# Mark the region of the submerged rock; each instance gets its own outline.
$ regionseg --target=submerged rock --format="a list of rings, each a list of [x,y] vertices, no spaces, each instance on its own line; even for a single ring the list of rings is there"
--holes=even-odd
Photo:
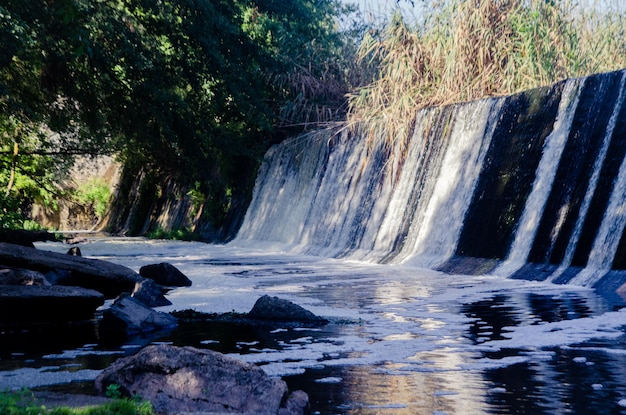
[[[327,323],[327,320],[316,315],[291,301],[267,295],[264,295],[258,299],[249,313],[248,316],[252,318],[268,320],[289,321],[323,323]]]
[[[144,277],[153,280],[158,284],[165,286],[176,287],[188,287],[192,285],[191,280],[175,267],[168,263],[161,263],[157,264],[153,264],[140,267],[139,274]]]
[[[126,293],[118,297],[108,309],[104,310],[101,322],[99,328],[101,333],[106,334],[112,333],[129,335],[160,330],[176,327],[177,323],[177,319],[169,314],[161,312],[157,312],[140,301]]]
[[[300,390],[290,394],[284,381],[270,377],[258,366],[236,360],[214,351],[167,345],[158,345],[145,348],[135,355],[119,359],[97,377],[95,384],[99,393],[105,393],[109,385],[118,384],[123,393],[129,396],[138,395],[147,400],[151,401],[156,412],[162,414],[198,413],[200,412],[269,415],[302,415],[308,407],[308,395]]]

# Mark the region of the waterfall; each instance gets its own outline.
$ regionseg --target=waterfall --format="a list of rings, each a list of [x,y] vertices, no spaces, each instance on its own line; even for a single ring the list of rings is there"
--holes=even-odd
[[[557,116],[552,133],[547,137],[541,160],[538,167],[532,191],[526,202],[523,214],[517,224],[516,235],[506,261],[494,273],[505,275],[509,275],[525,264],[538,228],[541,213],[547,201],[568,136],[578,102],[580,85],[584,80],[573,80],[566,85],[562,94]]]
[[[409,257],[405,262],[415,266],[432,267],[453,255],[467,207],[466,202],[474,190],[483,160],[488,149],[503,100],[490,100],[466,104],[459,108],[455,114],[456,122],[451,130],[448,147],[441,163],[442,167],[434,180],[434,188],[419,221],[414,222],[410,232],[414,235],[408,248]]]
[[[624,222],[619,216],[619,206],[622,202],[624,194],[623,189],[626,184],[625,171],[626,167],[623,160],[619,172],[609,204],[588,260],[588,265],[580,274],[569,282],[573,284],[591,285],[610,270],[611,263],[617,250],[617,245],[624,227]],[[587,213],[600,178],[601,166],[606,158],[611,140],[623,105],[626,79],[626,72],[622,76],[617,103],[614,108],[606,130],[601,150],[594,164],[593,172],[574,231],[566,250],[564,259],[556,272],[551,276],[550,281],[558,278],[567,268],[571,264]]]
[[[404,141],[384,134],[366,144],[365,130],[329,129],[296,137],[273,147],[267,154],[258,175],[253,198],[235,243],[262,242],[302,253],[383,263],[397,263],[463,273],[490,273],[525,278],[594,285],[603,277],[596,270],[626,269],[626,238],[623,231],[626,221],[626,118],[625,93],[626,70],[566,81],[514,95],[421,110],[406,125]]]
[[[614,258],[626,223],[626,158],[624,158],[620,166],[618,175],[615,181],[607,209],[604,213],[602,221],[590,253],[586,268],[569,282],[572,284],[591,285],[597,281],[610,270]],[[608,143],[615,130],[624,101],[626,77],[626,72],[622,76],[618,101],[614,109],[606,131],[605,142]],[[598,179],[600,168],[596,166],[594,170],[594,187]],[[603,157],[608,150],[604,150],[609,144],[603,146]],[[571,259],[570,255],[565,259]]]

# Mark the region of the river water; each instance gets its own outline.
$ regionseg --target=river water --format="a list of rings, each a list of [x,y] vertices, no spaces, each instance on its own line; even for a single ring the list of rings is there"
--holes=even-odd
[[[301,389],[309,393],[313,414],[607,414],[626,413],[626,311],[621,311],[622,303],[599,296],[587,288],[482,276],[448,275],[433,271],[397,265],[379,265],[285,253],[267,246],[218,246],[199,243],[120,238],[96,238],[80,245],[83,256],[104,259],[138,270],[143,265],[170,261],[193,281],[192,287],[175,289],[167,295],[174,305],[158,309],[165,312],[192,309],[203,312],[248,312],[260,296],[267,294],[288,299],[331,321],[321,327],[213,323],[183,324],[173,331],[116,342],[100,340],[91,326],[71,328],[53,336],[40,333],[0,333],[0,389],[23,387],[87,391],[96,375],[116,358],[133,353],[149,343],[165,343],[213,349],[261,366],[269,375],[282,377],[292,389]],[[64,253],[69,247],[59,243],[43,243],[37,247]]]

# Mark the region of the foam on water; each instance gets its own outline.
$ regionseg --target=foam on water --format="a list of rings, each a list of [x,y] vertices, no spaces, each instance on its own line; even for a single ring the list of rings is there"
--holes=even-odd
[[[434,271],[402,266],[385,266],[299,255],[288,255],[232,246],[214,246],[197,243],[104,239],[81,245],[82,255],[106,259],[138,270],[143,265],[159,262],[170,262],[184,272],[193,282],[192,288],[177,288],[167,295],[174,305],[158,309],[164,311],[191,309],[204,312],[248,312],[260,295],[269,294],[288,299],[332,321],[330,325],[312,330],[298,327],[272,331],[276,336],[287,335],[278,348],[257,347],[256,343],[241,343],[245,353],[233,352],[229,354],[242,360],[259,364],[271,376],[299,375],[309,369],[352,366],[377,367],[388,374],[414,372],[456,372],[468,374],[491,368],[550,359],[541,349],[576,345],[592,339],[614,339],[623,335],[622,327],[626,326],[626,312],[608,310],[601,299],[588,288],[507,279],[491,276],[447,275]],[[574,306],[554,320],[541,316],[533,299],[553,301],[557,304],[583,303],[586,311],[580,314]],[[33,386],[49,380],[21,370],[0,372],[0,388],[22,382],[22,386]],[[486,307],[495,315],[502,314],[507,323],[500,325],[481,316],[479,308]],[[485,357],[486,354],[513,349],[523,352],[508,356]],[[63,251],[67,246],[45,243],[39,248]],[[214,339],[207,338],[202,342],[209,347],[216,343]],[[338,376],[327,376],[327,383]],[[97,372],[83,372],[95,377]]]
[[[197,334],[193,346],[220,350],[237,359],[257,364],[269,375],[286,379],[291,388],[301,388],[310,394],[313,409],[321,414],[387,414],[400,415],[422,413],[474,414],[495,413],[554,413],[571,406],[572,391],[560,385],[562,369],[578,375],[583,368],[591,372],[588,400],[594,409],[610,395],[612,404],[626,397],[626,381],[622,371],[607,369],[603,360],[619,360],[626,352],[623,336],[626,312],[618,311],[588,288],[485,276],[450,275],[403,265],[382,265],[264,251],[262,247],[215,246],[198,243],[151,241],[140,239],[103,239],[80,245],[83,256],[109,259],[137,270],[148,263],[169,262],[185,273],[194,285],[173,290],[167,295],[174,305],[158,309],[164,312],[191,308],[203,312],[248,312],[258,298],[266,293],[288,299],[332,321],[322,327],[293,326],[267,327],[261,339],[227,326],[228,338],[215,331]],[[92,381],[103,368],[92,364],[134,353],[147,344],[180,344],[179,338],[145,336],[115,348],[104,348],[91,340],[74,349],[51,353],[35,361],[29,352],[0,359],[0,389]],[[63,244],[44,243],[38,247],[63,252],[68,248]],[[532,389],[532,383],[546,382],[547,393]],[[521,380],[527,390],[517,399]],[[528,379],[520,380],[519,370],[528,372]],[[225,337],[233,344],[224,352]],[[520,406],[535,401],[526,412]]]

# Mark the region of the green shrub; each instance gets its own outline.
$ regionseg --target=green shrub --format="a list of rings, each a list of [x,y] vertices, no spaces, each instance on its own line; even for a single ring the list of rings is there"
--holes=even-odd
[[[150,239],[162,239],[175,240],[192,241],[200,239],[193,231],[188,228],[182,228],[174,229],[166,231],[160,225],[158,228],[147,233],[146,237]]]
[[[85,206],[91,206],[96,217],[102,218],[106,211],[111,193],[109,187],[104,180],[96,178],[89,181],[81,185],[77,190],[75,194],[75,198],[78,203]]]

